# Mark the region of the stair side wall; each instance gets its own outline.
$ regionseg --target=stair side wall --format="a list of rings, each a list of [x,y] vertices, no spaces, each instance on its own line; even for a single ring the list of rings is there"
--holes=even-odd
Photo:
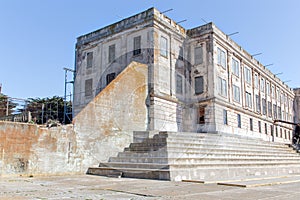
[[[75,130],[78,142],[78,146],[82,152],[83,160],[83,165],[85,169],[91,166],[96,166],[101,162],[107,161],[109,157],[115,156],[133,141],[133,131],[143,131],[147,130],[148,118],[146,101],[148,93],[148,69],[147,65],[141,64],[133,61],[127,68],[92,100],[74,119],[74,130]]]

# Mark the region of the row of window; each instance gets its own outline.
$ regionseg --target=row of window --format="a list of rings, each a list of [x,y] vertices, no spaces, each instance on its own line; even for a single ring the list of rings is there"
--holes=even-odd
[[[93,79],[89,79],[85,80],[85,96],[92,96],[93,94]],[[106,77],[106,85],[107,85],[112,81],[115,79],[116,75],[116,73],[109,73],[111,74],[107,74]]]
[[[280,92],[280,89],[266,79],[262,77],[259,80],[259,74],[255,72],[254,75],[254,85],[256,89],[260,89],[260,92],[265,93],[269,96],[275,99],[279,102],[281,101],[284,104],[288,105],[290,103],[292,106],[292,99],[287,97],[289,96],[283,92]],[[220,48],[218,46],[217,51],[217,64],[223,68],[225,70],[227,70],[227,63],[226,52]],[[240,60],[239,62],[237,58],[232,58],[231,63],[231,70],[234,75],[238,77],[240,77]],[[244,74],[245,82],[250,85],[252,85],[252,69],[247,66],[244,66]]]
[[[272,118],[277,119],[292,120],[292,117],[287,110],[286,113],[284,110],[282,111],[280,106],[277,106],[277,104],[273,104],[273,109],[272,106],[272,102],[270,101],[267,103],[265,98],[261,98],[259,94],[255,96],[256,104],[256,112],[260,114],[267,115]],[[227,82],[226,80],[219,77],[218,78],[218,91],[222,96],[227,97]],[[233,91],[233,100],[236,102],[240,103],[240,97],[241,95],[239,86],[233,85],[232,89]],[[245,106],[248,108],[252,109],[253,105],[252,104],[252,94],[246,91],[245,94]],[[278,110],[278,115],[277,113]]]
[[[198,76],[194,78],[194,94],[197,95],[202,94],[204,91],[204,81],[203,76]],[[183,93],[183,89],[184,85],[183,76],[179,74],[177,74],[176,77],[176,94],[178,94],[182,95]]]
[[[138,36],[133,38],[133,56],[141,54],[141,36]],[[116,46],[117,45],[113,44],[108,47],[108,62],[110,63],[114,61],[116,57]],[[93,52],[88,52],[87,55],[87,68],[89,68],[93,67]]]
[[[278,127],[275,127],[275,136],[287,139],[291,139],[290,131],[286,132],[288,131],[284,130],[284,134],[283,136],[282,128],[280,128],[280,134],[278,131]],[[264,128],[265,132],[263,133],[268,134],[268,131],[270,131],[271,135],[274,135],[274,126],[272,125],[271,124],[269,130],[268,127],[267,123],[264,123]],[[223,121],[224,125],[228,125],[228,120],[227,113],[228,111],[224,109],[223,112]],[[238,128],[242,128],[242,124],[241,115],[239,114],[237,114],[237,126]],[[253,118],[249,118],[249,130],[252,131],[253,131]],[[262,133],[262,125],[261,121],[258,121],[258,129],[259,133]]]

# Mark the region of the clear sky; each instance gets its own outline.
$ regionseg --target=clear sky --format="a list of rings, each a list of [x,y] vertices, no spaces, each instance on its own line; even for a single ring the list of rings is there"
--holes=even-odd
[[[184,0],[108,0],[0,0],[0,83],[2,83],[2,93],[14,98],[45,97],[50,97],[54,95],[63,96],[64,92],[64,72],[63,67],[74,68],[74,50],[77,37],[95,30],[155,6],[160,12],[173,8],[173,10],[165,14],[176,21],[188,20],[180,24],[186,28],[190,28],[205,24],[202,19],[208,22],[213,21],[225,34],[240,32],[230,37],[251,54],[263,53],[255,58],[264,65],[275,64],[268,67],[273,73],[284,72],[279,77],[291,87],[300,87],[300,64],[297,58],[300,57],[300,0],[294,0]]]

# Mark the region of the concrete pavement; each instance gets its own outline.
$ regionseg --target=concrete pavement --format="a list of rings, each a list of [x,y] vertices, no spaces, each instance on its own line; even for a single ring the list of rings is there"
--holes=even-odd
[[[223,200],[235,200],[239,199],[248,200],[252,199],[261,200],[266,199],[277,200],[300,199],[300,182],[282,184],[247,188],[240,187],[236,187],[213,184],[205,184],[189,182],[174,182],[154,180],[119,178],[110,178],[98,176],[82,175],[75,176],[29,177],[1,177],[0,182],[0,199],[38,199],[42,200],[51,199],[78,199],[82,200],[117,199],[144,199],[148,200],[157,199],[180,199]]]

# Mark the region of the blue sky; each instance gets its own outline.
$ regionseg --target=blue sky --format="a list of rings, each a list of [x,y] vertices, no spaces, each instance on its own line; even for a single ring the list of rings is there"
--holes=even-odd
[[[300,65],[297,58],[300,57],[300,0],[253,0],[249,1],[235,0],[185,0],[160,0],[156,1],[128,0],[112,0],[108,1],[92,0],[0,0],[0,83],[2,83],[2,93],[17,98],[64,96],[64,74],[63,67],[74,68],[74,50],[77,37],[95,30],[152,7],[163,11],[173,8],[166,15],[177,21],[187,19],[181,25],[186,28],[190,28],[205,24],[202,19],[208,22],[212,21],[224,32],[228,34],[239,31],[239,34],[232,35],[232,39],[240,45],[251,54],[263,53],[255,58],[265,65],[273,63],[269,68],[274,73],[284,72],[279,77],[284,81],[291,81],[286,83],[291,87],[300,87]]]

